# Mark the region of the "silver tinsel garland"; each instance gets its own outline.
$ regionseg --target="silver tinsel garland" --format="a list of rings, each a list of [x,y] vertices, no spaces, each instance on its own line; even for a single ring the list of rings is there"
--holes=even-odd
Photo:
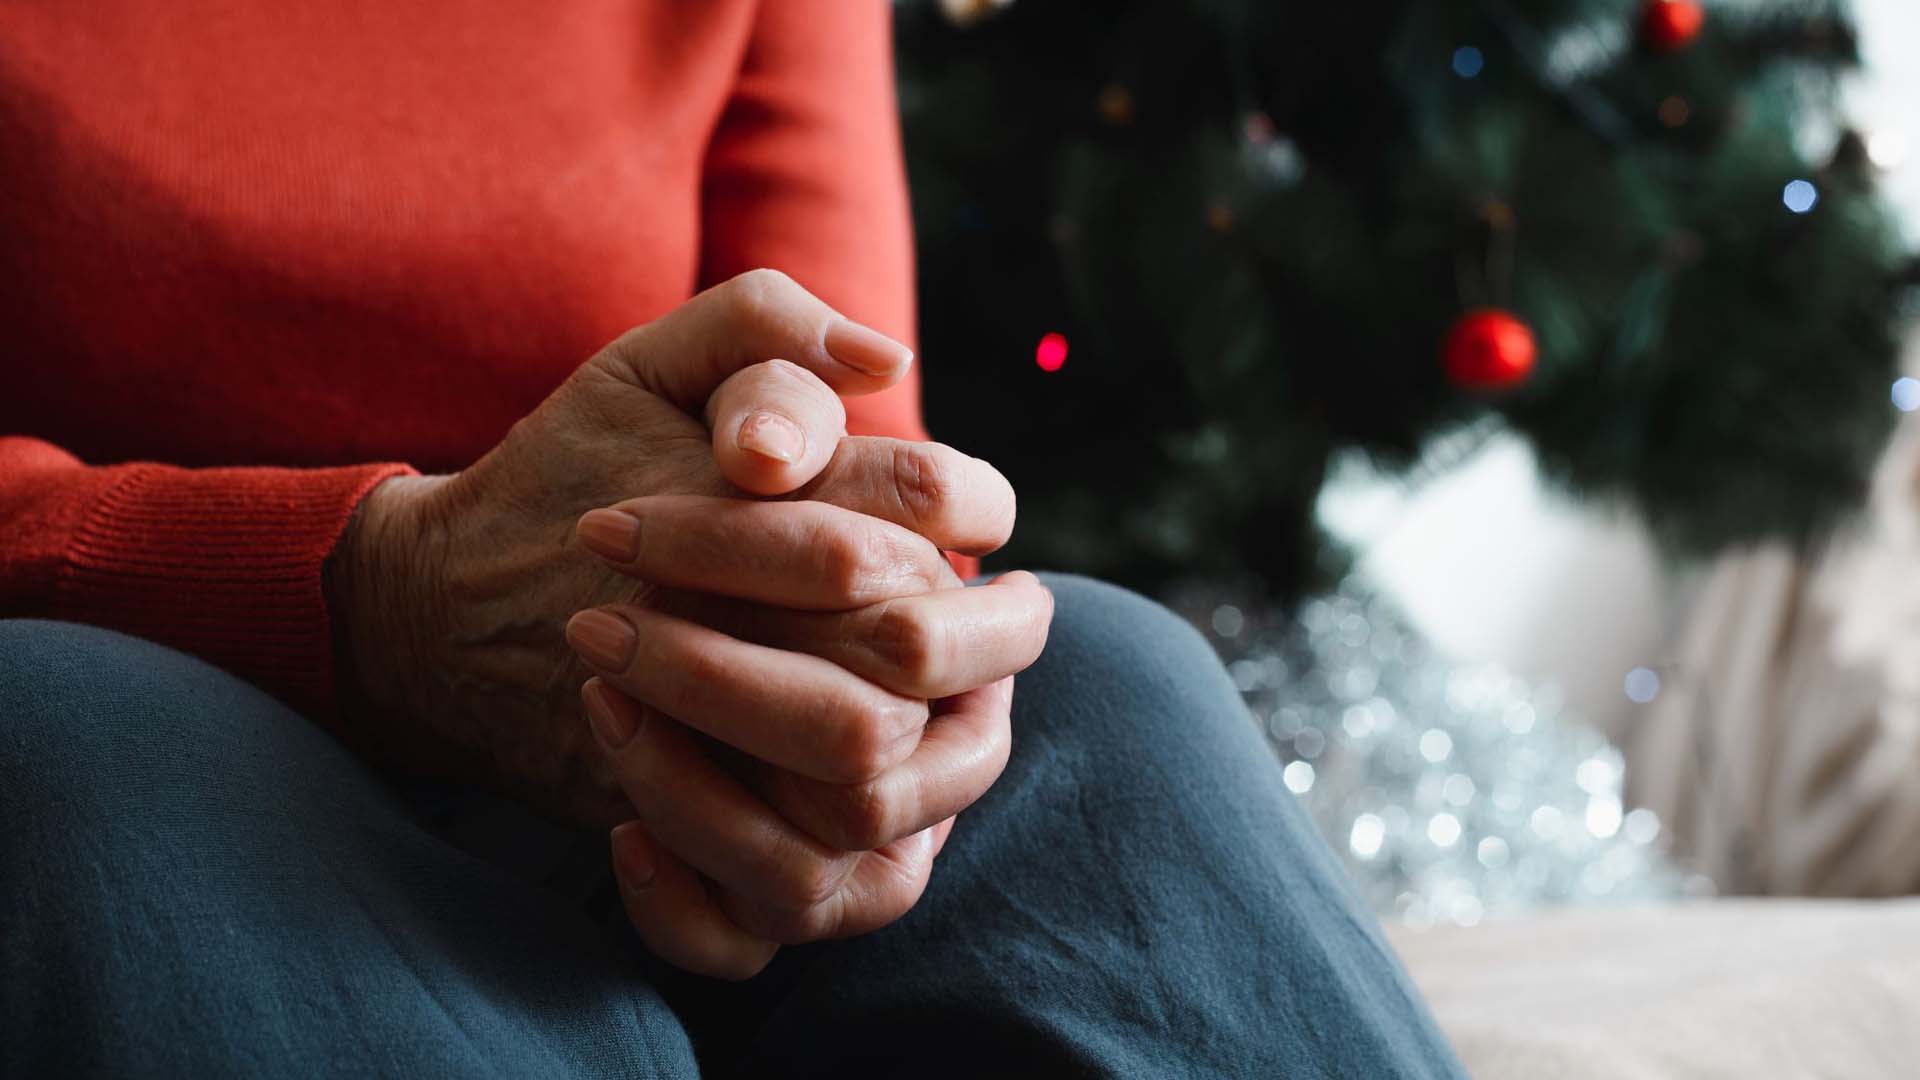
[[[1649,811],[1622,804],[1623,755],[1602,736],[1566,713],[1552,688],[1530,686],[1495,666],[1458,666],[1437,656],[1390,604],[1350,581],[1333,594],[1310,600],[1290,620],[1244,609],[1197,591],[1174,602],[1210,635],[1258,722],[1281,754],[1284,782],[1301,800],[1376,911],[1411,925],[1463,924],[1553,903],[1614,904],[1659,900],[1704,890],[1704,882],[1675,869],[1662,854],[1660,821]]]

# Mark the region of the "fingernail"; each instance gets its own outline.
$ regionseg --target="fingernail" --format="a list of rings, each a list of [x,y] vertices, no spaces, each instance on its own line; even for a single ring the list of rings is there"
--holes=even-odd
[[[568,643],[586,660],[602,670],[623,671],[629,664],[637,642],[636,630],[626,619],[607,611],[594,609],[578,612],[567,624],[565,633]]]
[[[908,347],[871,328],[844,319],[832,324],[825,336],[825,345],[828,352],[836,361],[872,376],[892,376],[912,361],[914,353]]]
[[[632,712],[612,700],[610,691],[597,680],[591,680],[583,687],[582,696],[590,722],[597,736],[608,749],[617,750],[625,746],[636,735],[639,725]]]
[[[763,410],[751,414],[742,424],[736,436],[736,446],[783,463],[793,463],[804,455],[806,439],[803,430],[789,418],[773,412]]]
[[[636,517],[623,511],[608,509],[594,509],[583,515],[576,524],[576,531],[583,544],[590,550],[604,558],[620,562],[632,562],[637,558],[640,541],[640,522]]]
[[[628,822],[614,828],[612,835],[612,844],[616,874],[629,889],[641,889],[650,886],[657,872],[657,868],[652,849],[652,842],[639,822]]]

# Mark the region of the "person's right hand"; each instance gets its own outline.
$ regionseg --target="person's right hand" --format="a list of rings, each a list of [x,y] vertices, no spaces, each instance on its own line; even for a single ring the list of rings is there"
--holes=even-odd
[[[637,546],[592,546],[623,572],[707,591],[681,595],[664,611],[616,603],[576,615],[568,634],[597,675],[582,689],[592,723],[638,816],[612,834],[613,859],[629,918],[653,952],[688,971],[741,979],[763,968],[780,945],[862,934],[904,915],[919,900],[952,820],[997,781],[1010,753],[1013,676],[1036,660],[1046,641],[1053,597],[1034,575],[1016,570],[978,588],[944,588],[902,596],[882,579],[818,580],[786,596],[792,609],[726,598],[761,592],[754,579],[778,568],[741,563],[706,567],[680,556],[681,545],[705,547],[713,535],[748,534],[771,506],[669,497],[631,499],[611,513],[638,519],[640,532],[668,539]]]
[[[704,540],[673,548],[684,573],[743,564],[774,569],[747,600],[774,606],[804,606],[808,587],[852,587],[875,602],[959,585],[940,549],[982,554],[1003,544],[1012,526],[1013,492],[990,465],[938,444],[844,437],[844,413],[837,395],[876,392],[901,378],[912,358],[906,347],[843,318],[783,275],[757,270],[709,290],[671,313],[621,337],[585,364],[479,462],[453,476],[390,479],[368,497],[335,551],[327,580],[348,701],[337,726],[349,744],[409,771],[489,783],[563,817],[610,824],[633,816],[630,804],[582,719],[578,689],[588,673],[561,635],[574,612],[616,601],[655,611],[666,598],[656,584],[623,575],[575,547],[575,522],[585,511],[637,496],[715,497],[760,515],[758,528],[685,533]],[[959,648],[991,648],[992,624],[956,628]],[[750,503],[742,500],[788,492],[810,482],[805,501]],[[889,717],[925,709],[902,701]],[[644,532],[649,551],[670,537]]]

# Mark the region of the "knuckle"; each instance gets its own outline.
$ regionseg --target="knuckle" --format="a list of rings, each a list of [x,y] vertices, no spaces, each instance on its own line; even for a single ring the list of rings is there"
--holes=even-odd
[[[872,928],[888,925],[904,916],[916,906],[924,891],[931,869],[931,854],[911,857],[881,892],[877,899]]]
[[[678,677],[657,681],[653,688],[652,704],[658,707],[659,712],[668,716],[688,715],[696,710],[699,688],[724,684],[738,678],[738,672],[722,657],[703,649],[684,649],[671,661]]]
[[[897,495],[908,514],[916,524],[924,525],[939,518],[957,497],[961,472],[937,444],[907,443],[896,446],[893,455],[893,479]]]
[[[744,287],[772,293],[787,292],[798,288],[797,283],[785,272],[769,267],[759,267],[739,273],[732,281]]]
[[[895,839],[896,817],[892,801],[882,785],[873,781],[847,786],[840,791],[834,813],[839,843],[848,850],[865,851],[881,847]]]
[[[778,396],[808,409],[809,415],[829,421],[835,429],[844,429],[846,419],[844,404],[836,393],[818,376],[803,366],[790,360],[776,358],[756,364],[756,390],[761,394]]]
[[[849,522],[833,522],[824,527],[825,535],[815,549],[822,559],[821,578],[838,596],[856,604],[873,593],[877,584],[896,560],[889,539],[877,530]]]
[[[777,914],[788,916],[805,912],[825,903],[833,897],[839,886],[839,876],[831,862],[810,855],[792,861],[776,880],[772,900],[778,910]]]
[[[775,322],[779,313],[790,304],[798,285],[784,273],[766,267],[742,272],[723,285],[723,298],[729,315],[736,321],[756,326],[765,326]]]
[[[835,774],[827,780],[847,784],[858,784],[871,780],[884,771],[890,741],[881,736],[877,721],[857,713],[851,717],[838,741],[832,764]]]
[[[803,387],[810,390],[818,379],[803,367],[788,360],[776,358],[761,362],[757,367],[764,372],[769,383],[781,383]]]
[[[824,779],[841,784],[861,784],[874,780],[892,764],[894,752],[905,733],[911,728],[904,703],[865,703],[848,707],[843,712],[844,721],[834,749],[831,765],[836,775]]]
[[[914,687],[923,687],[932,682],[946,664],[949,646],[944,624],[928,618],[915,606],[890,601],[878,612],[872,636],[872,643],[881,660]]]
[[[678,653],[671,661],[681,677],[681,681],[691,684],[708,684],[729,674],[729,666],[718,654],[703,648],[686,648],[674,651]]]

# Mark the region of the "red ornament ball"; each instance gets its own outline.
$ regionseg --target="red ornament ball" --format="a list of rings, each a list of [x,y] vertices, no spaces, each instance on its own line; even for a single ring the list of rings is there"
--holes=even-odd
[[[1697,38],[1705,21],[1705,12],[1701,4],[1693,0],[1649,0],[1641,12],[1641,34],[1650,47],[1659,52],[1673,52],[1685,48]]]
[[[1537,356],[1537,347],[1531,327],[1511,313],[1500,309],[1481,309],[1466,313],[1454,324],[1445,341],[1443,352],[1445,372],[1450,381],[1461,388],[1480,391],[1507,389],[1524,382],[1533,370]]]

